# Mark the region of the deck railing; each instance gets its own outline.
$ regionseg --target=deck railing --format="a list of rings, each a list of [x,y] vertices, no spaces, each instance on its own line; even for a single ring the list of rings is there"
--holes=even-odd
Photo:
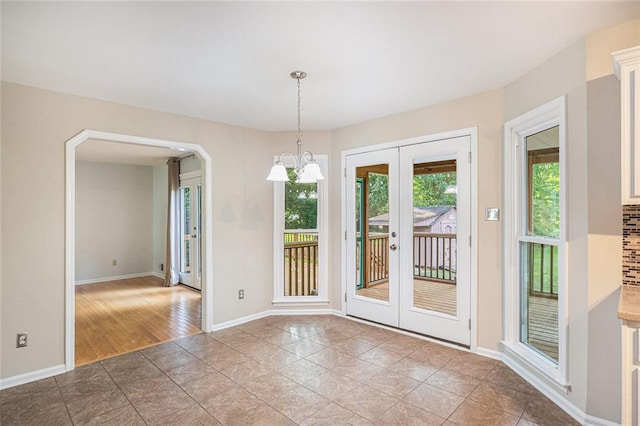
[[[414,233],[414,278],[451,283],[456,283],[456,278],[457,241],[456,234]]]
[[[288,230],[284,235],[284,292],[285,296],[313,296],[317,295],[318,287],[318,233],[314,231],[304,230]]]
[[[368,283],[375,283],[375,282],[388,279],[389,275],[389,270],[387,261],[389,253],[389,238],[388,234],[369,234],[369,251],[370,255],[369,260],[369,276]]]
[[[414,233],[414,278],[456,284],[456,257],[457,243],[456,234]],[[370,256],[368,260],[369,274],[368,285],[387,280],[389,276],[388,260],[389,250],[389,241],[388,234],[369,234]]]
[[[529,265],[528,269],[529,281],[529,292],[533,295],[557,298],[558,294],[558,289],[557,252],[558,250],[556,246],[537,243],[529,243],[528,246]]]
[[[288,230],[284,235],[284,290],[285,296],[310,296],[317,295],[318,287],[318,249],[317,232],[305,230]],[[457,243],[456,234],[414,233],[414,278],[456,284],[456,255]],[[389,234],[369,234],[369,254],[368,265],[369,272],[368,285],[387,280],[389,276],[388,260],[389,254]]]

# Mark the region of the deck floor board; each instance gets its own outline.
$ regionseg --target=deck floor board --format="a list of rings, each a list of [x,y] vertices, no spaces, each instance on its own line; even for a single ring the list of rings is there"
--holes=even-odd
[[[531,345],[554,359],[558,359],[558,330],[557,299],[542,296],[530,295],[529,300],[529,341]],[[414,284],[414,307],[448,314],[456,316],[456,305],[457,287],[452,284],[415,279]],[[388,281],[365,288],[357,290],[357,295],[387,301],[389,300],[389,286]]]

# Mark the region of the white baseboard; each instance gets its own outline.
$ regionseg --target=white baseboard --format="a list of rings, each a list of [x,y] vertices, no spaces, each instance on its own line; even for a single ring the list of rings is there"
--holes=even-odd
[[[505,364],[553,402],[569,415],[581,424],[595,426],[619,426],[619,424],[608,420],[588,415],[547,383],[529,370],[523,367],[512,357],[505,353],[504,360]]]
[[[142,272],[144,273],[139,273],[123,275],[118,276],[106,277],[84,280],[80,280],[76,281],[75,285],[79,285],[92,284],[119,280],[135,278],[150,276],[155,276],[154,272]],[[159,277],[164,279],[164,276]]]
[[[160,272],[155,271],[150,274],[156,277],[161,279],[165,279],[165,275],[164,274]]]
[[[58,375],[66,372],[64,363],[56,366],[46,368],[39,370],[10,377],[4,379],[0,379],[0,390],[9,388],[43,379]]]
[[[475,352],[475,353],[482,356],[493,359],[501,361],[503,360],[503,355],[500,351],[490,349],[479,347],[478,346]]]
[[[603,419],[588,415],[586,415],[584,424],[587,426],[620,426],[620,424]]]
[[[217,331],[242,324],[269,316],[280,315],[326,315],[333,314],[336,312],[341,312],[328,308],[319,308],[315,309],[309,308],[297,308],[295,309],[280,310],[276,309],[268,310],[261,312],[236,319],[213,325],[212,327],[212,331]]]
[[[280,315],[328,315],[333,314],[333,309],[328,307],[324,308],[313,308],[297,307],[286,309],[274,309],[267,311],[269,314],[269,316]]]
[[[258,313],[239,318],[232,320],[212,325],[212,330],[213,332],[239,325],[255,320],[266,317],[270,315],[270,311],[264,311]]]

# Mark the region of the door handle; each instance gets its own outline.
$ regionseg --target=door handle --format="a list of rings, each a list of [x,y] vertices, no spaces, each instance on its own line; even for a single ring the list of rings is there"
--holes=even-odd
[[[390,247],[390,249],[394,251],[398,249],[396,248],[398,248],[396,244],[391,244]]]

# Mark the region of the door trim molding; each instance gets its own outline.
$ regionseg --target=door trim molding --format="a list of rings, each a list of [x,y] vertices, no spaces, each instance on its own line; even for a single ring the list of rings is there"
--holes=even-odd
[[[470,314],[471,318],[470,347],[471,352],[477,352],[478,346],[477,338],[478,332],[477,288],[478,280],[477,268],[478,236],[478,180],[477,143],[478,127],[471,127],[456,130],[404,139],[373,145],[345,150],[341,152],[341,242],[341,257],[343,261],[341,269],[341,293],[339,298],[341,305],[340,313],[346,316],[346,306],[345,297],[347,290],[346,282],[347,278],[347,265],[345,261],[347,251],[346,240],[347,225],[346,196],[346,157],[349,155],[405,146],[466,136],[470,137],[470,147],[472,159],[471,164],[471,234],[472,242],[471,246],[470,297]]]
[[[208,254],[213,252],[213,218],[212,185],[207,182],[212,176],[212,159],[202,146],[197,144],[128,135],[85,129],[65,142],[66,157],[65,166],[65,371],[72,371],[75,366],[75,204],[76,187],[75,182],[76,176],[75,171],[76,147],[89,139],[97,139],[109,142],[151,146],[173,149],[177,151],[191,151],[198,156],[203,165],[202,174],[202,181],[204,198],[203,203],[203,266],[202,304],[201,327],[204,332],[211,332],[213,324],[213,257]]]

